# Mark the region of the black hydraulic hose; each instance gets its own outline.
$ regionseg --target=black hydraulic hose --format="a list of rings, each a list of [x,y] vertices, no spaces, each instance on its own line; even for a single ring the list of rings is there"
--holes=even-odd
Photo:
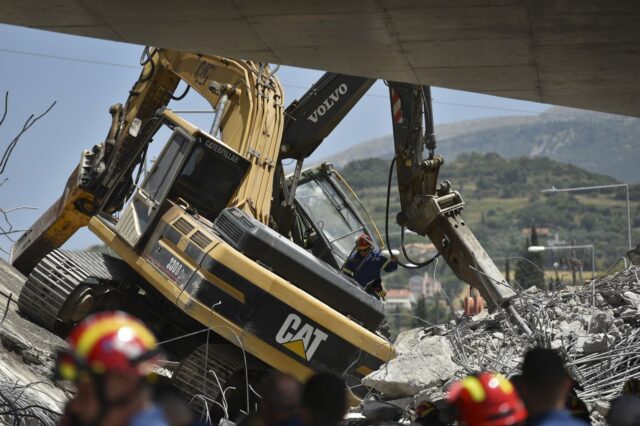
[[[424,88],[423,86],[421,95],[423,103],[425,110],[425,128],[427,134],[434,134],[434,126],[433,113],[431,105],[431,94],[430,87]]]
[[[149,145],[146,145],[140,159],[139,165],[136,177],[134,183],[135,186],[137,186],[139,182],[139,180],[142,174],[142,172],[145,167],[145,163]]]
[[[171,99],[177,101],[179,101],[185,98],[189,91],[191,86],[187,84],[186,88],[184,92],[184,93],[179,96],[175,97],[172,95],[171,94]]]
[[[386,200],[385,227],[385,234],[386,242],[390,255],[392,255],[392,249],[390,243],[388,227],[390,200],[390,194],[393,171],[396,159],[395,155],[391,162],[388,176],[388,180]],[[406,269],[418,269],[427,266],[440,256],[439,252],[431,258],[426,261],[421,263],[412,261],[407,254],[404,245],[404,226],[401,227],[401,248],[404,255],[411,264],[405,264],[397,260],[398,265]]]
[[[401,246],[400,246],[404,256],[412,265],[416,265],[416,268],[428,266],[440,256],[440,252],[439,252],[432,257],[426,261],[421,263],[415,261],[410,258],[406,250],[404,243],[404,236],[405,226],[401,227]]]

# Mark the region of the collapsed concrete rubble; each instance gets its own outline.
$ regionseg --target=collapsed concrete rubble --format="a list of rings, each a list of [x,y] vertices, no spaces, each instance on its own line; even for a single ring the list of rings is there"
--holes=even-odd
[[[63,383],[53,380],[53,366],[56,352],[63,345],[63,341],[54,335],[24,319],[18,314],[16,300],[25,278],[0,258],[0,423],[19,425],[56,425],[62,408],[70,393]]]
[[[527,320],[533,331],[533,335],[526,336],[512,323],[503,310],[463,319],[457,323],[410,330],[400,334],[395,342],[398,353],[397,357],[364,379],[363,384],[372,388],[384,398],[399,407],[406,408],[427,400],[443,407],[447,386],[467,374],[479,371],[495,371],[510,376],[518,373],[525,351],[536,345],[558,349],[565,358],[570,374],[581,388],[577,393],[591,408],[593,421],[601,423],[608,408],[609,401],[619,395],[625,381],[633,377],[640,378],[640,270],[639,266],[631,266],[614,275],[599,279],[584,286],[545,291],[533,288],[520,292],[520,297],[512,303],[520,315]]]
[[[572,376],[583,388],[577,393],[589,404],[595,423],[602,423],[610,400],[617,396],[626,379],[640,376],[640,266],[631,266],[612,276],[596,280],[593,284],[550,291],[543,291],[533,288],[523,292],[514,303],[515,308],[529,323],[534,331],[533,336],[523,335],[512,323],[503,311],[463,319],[457,323],[409,330],[397,337],[395,344],[398,357],[363,379],[363,384],[375,390],[384,400],[367,400],[357,413],[351,414],[350,424],[361,424],[409,421],[412,408],[427,399],[442,408],[448,384],[469,373],[482,370],[498,371],[509,376],[518,373],[524,352],[537,344],[559,349],[565,357]],[[25,279],[0,259],[0,400],[0,423],[37,424],[54,425],[65,401],[72,394],[59,383],[51,379],[54,355],[63,341],[19,316],[14,301]]]

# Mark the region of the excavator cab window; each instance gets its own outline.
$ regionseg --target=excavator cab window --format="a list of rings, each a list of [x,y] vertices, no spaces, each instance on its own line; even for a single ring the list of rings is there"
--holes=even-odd
[[[136,188],[115,227],[117,232],[133,247],[138,246],[146,237],[156,221],[171,205],[167,200],[176,204],[180,198],[200,215],[211,221],[215,220],[217,216],[227,205],[241,183],[249,166],[249,162],[221,142],[195,129],[190,132],[172,123],[167,123],[174,131],[151,170],[140,187]]]
[[[178,130],[172,136],[170,140],[154,165],[142,187],[146,194],[152,199],[158,201],[164,199],[170,188],[171,183],[187,152],[190,146],[191,138],[183,132]]]
[[[297,222],[298,228],[303,223],[304,227],[297,232],[306,236],[313,236],[313,242],[309,237],[305,238],[305,245],[312,243],[311,249],[315,255],[335,267],[340,268],[353,249],[357,235],[364,231],[372,235],[372,225],[366,222],[348,196],[342,191],[333,175],[333,171],[327,164],[304,171],[303,176],[297,188],[295,197],[298,214],[301,216]]]
[[[189,155],[184,166],[180,172],[171,192],[170,198],[182,198],[201,215],[211,221],[215,220],[218,215],[227,205],[243,178],[248,166],[240,156],[225,148],[221,144],[205,139],[200,141]]]

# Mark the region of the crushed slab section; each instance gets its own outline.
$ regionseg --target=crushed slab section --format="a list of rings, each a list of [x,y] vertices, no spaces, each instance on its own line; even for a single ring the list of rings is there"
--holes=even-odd
[[[640,317],[640,266],[631,266],[617,273],[577,287],[565,287],[546,291],[534,288],[519,292],[519,297],[512,302],[517,312],[526,320],[533,331],[533,336],[525,336],[502,310],[489,314],[465,319],[457,324],[410,330],[399,335],[395,344],[398,351],[397,357],[365,378],[362,382],[386,398],[414,396],[414,405],[426,400],[443,407],[447,384],[476,371],[494,371],[510,376],[519,373],[523,357],[527,350],[537,345],[557,349],[565,359],[569,374],[584,388],[577,394],[589,405],[595,423],[601,423],[611,400],[619,395],[625,381],[631,378],[640,378]]]
[[[411,349],[406,351],[396,358],[387,363],[385,367],[365,377],[362,382],[366,386],[372,387],[391,397],[401,397],[412,396],[426,388],[443,385],[452,377],[461,371],[461,367],[453,362],[453,350],[447,337],[441,336],[427,336],[421,339],[418,332],[409,336],[414,338],[418,337]]]

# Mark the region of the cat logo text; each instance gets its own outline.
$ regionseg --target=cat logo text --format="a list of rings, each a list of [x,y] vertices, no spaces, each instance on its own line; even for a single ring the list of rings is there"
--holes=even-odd
[[[320,344],[328,338],[328,334],[323,331],[308,324],[303,323],[301,319],[297,314],[290,313],[283,323],[275,338],[276,342],[284,346],[309,362],[317,350]]]

